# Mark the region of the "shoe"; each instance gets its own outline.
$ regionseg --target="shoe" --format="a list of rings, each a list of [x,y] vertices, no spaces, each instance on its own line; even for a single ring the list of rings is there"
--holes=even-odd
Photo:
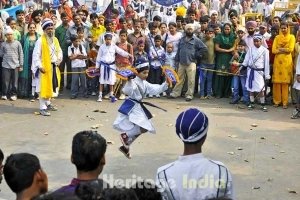
[[[274,104],[273,107],[279,107],[279,104]]]
[[[69,98],[74,99],[78,98],[77,97],[76,95],[73,95]]]
[[[114,96],[110,96],[110,101],[113,103],[117,101],[117,98]]]
[[[97,101],[98,102],[102,102],[102,96],[99,95]]]
[[[85,98],[89,98],[89,96],[90,95],[86,94],[82,96]]]
[[[10,97],[10,100],[15,101],[17,100],[17,96],[14,95]]]
[[[214,97],[210,95],[208,95],[204,98],[207,99],[213,99]]]
[[[7,97],[3,95],[4,96],[1,96],[2,101],[3,100],[7,100]]]
[[[96,96],[96,92],[92,92],[91,94],[92,96]]]
[[[119,100],[124,100],[126,98],[125,94],[121,94],[119,98]]]
[[[233,100],[229,102],[231,103],[229,104],[238,104],[239,100]]]
[[[173,99],[177,98],[173,95],[171,94],[166,97],[169,99]]]
[[[41,109],[39,113],[43,116],[50,116],[51,115],[50,112],[49,112],[45,109],[42,110]]]
[[[125,133],[121,133],[120,135],[120,139],[124,147],[125,146],[127,148],[129,148],[129,138],[127,134]]]
[[[283,109],[287,109],[289,107],[287,105],[283,105]]]
[[[148,95],[149,98],[153,98],[153,95]]]
[[[119,149],[125,156],[126,158],[131,159],[131,154],[129,153],[129,149],[124,146],[120,146]]]
[[[253,110],[254,108],[253,102],[252,104],[251,102],[248,106],[248,110]]]
[[[261,109],[263,112],[268,112],[268,110],[266,106],[264,104],[263,106],[262,104]]]
[[[50,111],[57,111],[58,109],[54,106],[51,104],[47,106],[47,110]]]
[[[158,94],[154,96],[157,98],[160,98],[160,95]]]
[[[291,119],[296,119],[300,118],[300,110],[296,109],[295,109],[292,114]]]
[[[205,100],[206,98],[204,96],[200,96],[200,100]]]
[[[110,97],[109,93],[108,95],[107,93],[104,97],[104,99],[109,99]]]
[[[167,95],[166,92],[163,92],[162,95],[164,97],[168,96]]]
[[[36,99],[32,98],[31,97],[30,102],[35,102],[35,100]]]
[[[184,99],[188,102],[192,100],[192,97],[190,96],[188,96]]]

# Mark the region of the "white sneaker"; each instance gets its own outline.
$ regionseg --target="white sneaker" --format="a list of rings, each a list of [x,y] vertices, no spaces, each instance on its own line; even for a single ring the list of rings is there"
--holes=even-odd
[[[5,96],[1,96],[2,101],[3,100],[7,100],[7,97]]]
[[[104,97],[104,99],[109,99],[110,97],[109,93],[108,95],[107,93]]]
[[[152,98],[153,98],[153,95],[150,95],[147,97]]]
[[[17,96],[13,95],[15,96],[11,96],[10,98],[12,101],[16,101],[17,100]]]
[[[92,94],[92,96],[96,96],[96,92],[92,92],[91,96]]]
[[[160,98],[160,94],[158,94],[154,96],[158,97],[156,98]]]
[[[99,96],[97,102],[102,102],[102,96]]]
[[[119,100],[123,100],[127,97],[123,94],[121,94],[119,98]]]
[[[166,92],[163,92],[162,96],[165,97],[167,96]]]

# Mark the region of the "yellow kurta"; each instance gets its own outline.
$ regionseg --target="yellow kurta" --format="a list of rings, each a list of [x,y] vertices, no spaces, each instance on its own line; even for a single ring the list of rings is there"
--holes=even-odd
[[[281,34],[277,36],[276,35],[272,48],[272,53],[275,54],[274,62],[273,67],[273,74],[272,79],[273,83],[285,83],[290,84],[292,80],[293,74],[293,61],[292,54],[294,50],[295,42],[295,38],[292,34],[288,34],[285,36]],[[289,53],[279,53],[279,48],[284,48],[289,51],[287,52]]]

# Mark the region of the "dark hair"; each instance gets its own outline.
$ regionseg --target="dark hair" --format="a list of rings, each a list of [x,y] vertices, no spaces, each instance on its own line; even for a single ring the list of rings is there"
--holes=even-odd
[[[84,32],[84,28],[80,26],[80,27],[77,28],[77,33],[80,32]]]
[[[99,179],[91,181],[85,181],[78,184],[75,190],[76,197],[77,196],[82,200],[98,200],[102,198],[102,193],[105,186],[103,180]]]
[[[170,22],[168,25],[168,27],[173,26],[173,27],[177,27],[176,23],[174,22]]]
[[[289,26],[287,22],[281,22],[280,27],[285,26],[288,28],[289,28]]]
[[[162,40],[160,35],[156,35],[154,38],[154,41],[160,40],[161,41]]]
[[[208,24],[210,17],[207,15],[203,15],[205,16],[201,16],[199,20],[199,22],[207,22]]]
[[[138,200],[138,198],[133,189],[123,188],[119,188],[115,187],[113,188],[105,189],[103,192],[103,196],[105,200]]]
[[[4,155],[1,149],[0,150],[0,161],[3,161],[4,159]]]
[[[8,17],[6,20],[6,24],[8,25],[13,21],[14,21],[16,20],[12,17]]]
[[[104,24],[105,27],[109,25],[111,23],[112,23],[114,22],[110,19],[105,19]]]
[[[125,29],[121,29],[119,35],[124,34],[128,35],[127,34],[127,31]]]
[[[282,21],[280,17],[279,16],[275,16],[275,18],[274,16],[272,20],[274,20],[276,17],[279,21],[280,23]]]
[[[19,10],[15,11],[15,14],[16,16],[20,14],[24,14],[26,13],[22,10]]]
[[[196,15],[196,10],[189,9],[187,12],[187,15],[192,15],[192,14]]]
[[[138,182],[134,185],[131,187],[137,195],[138,199],[147,200],[162,200],[162,197],[160,192],[158,192],[158,187],[155,185],[149,182],[141,181],[143,182]]]
[[[48,12],[54,15],[56,15],[56,10],[53,9]]]
[[[63,192],[55,192],[51,193],[43,194],[33,199],[34,200],[82,200],[80,199],[74,194],[67,193]]]
[[[20,153],[16,154],[11,154],[6,160],[3,171],[6,182],[10,188],[14,193],[19,193],[21,192],[32,185],[34,176],[37,171],[41,168],[39,160],[36,156],[28,153]]]
[[[98,15],[95,13],[91,13],[90,15],[90,19],[94,19],[97,18],[98,20]]]
[[[72,34],[70,37],[71,42],[73,42],[78,39],[79,39],[79,36],[76,34]]]
[[[124,18],[120,18],[119,20],[119,24],[120,23],[126,22],[126,19]]]
[[[113,14],[119,15],[119,13],[118,9],[113,8],[111,11],[112,15]]]
[[[60,14],[61,19],[62,18],[67,17],[67,14],[64,12]]]
[[[184,19],[184,17],[182,16],[176,16],[176,21],[180,21],[179,20],[183,21]]]
[[[31,24],[32,25],[33,24],[36,28],[36,24],[34,22],[30,22],[27,26],[28,30]]]
[[[153,23],[155,22],[150,22],[148,25],[149,30],[154,29],[152,28],[156,29],[158,27]]]
[[[246,42],[244,40],[240,40],[238,43],[238,45],[243,46],[247,46]]]
[[[162,20],[162,18],[160,16],[156,15],[155,17],[154,15],[153,21],[157,21],[161,22]]]
[[[82,131],[78,133],[73,137],[72,146],[72,160],[77,169],[77,170],[84,171],[90,171],[94,170],[99,166],[100,162],[100,161],[103,157],[106,151],[107,146],[106,141],[102,136],[95,131]]]
[[[167,24],[165,22],[161,22],[163,23],[160,23],[159,27],[160,29],[162,25],[165,25],[167,28]]]

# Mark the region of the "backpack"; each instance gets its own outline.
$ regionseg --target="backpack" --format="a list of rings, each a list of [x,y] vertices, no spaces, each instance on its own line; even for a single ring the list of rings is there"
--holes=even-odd
[[[83,48],[81,44],[79,46],[80,53],[83,54],[82,48]],[[72,54],[74,54],[74,47],[71,47]]]

